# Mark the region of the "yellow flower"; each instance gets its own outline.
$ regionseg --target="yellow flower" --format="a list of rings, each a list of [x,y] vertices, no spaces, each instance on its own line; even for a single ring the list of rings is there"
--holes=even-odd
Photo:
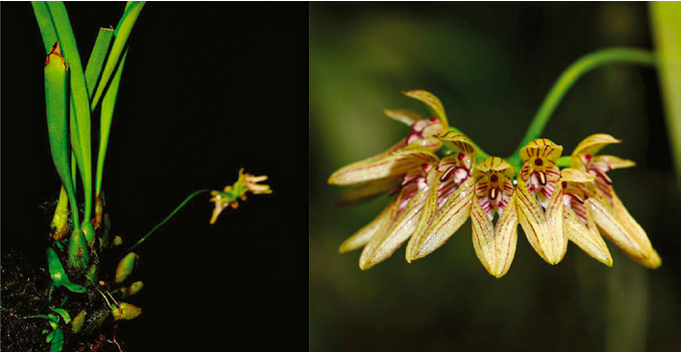
[[[210,224],[214,224],[221,213],[228,205],[235,209],[238,207],[238,200],[246,201],[248,192],[255,194],[269,194],[273,192],[268,185],[260,184],[258,183],[268,179],[266,175],[260,176],[256,176],[243,172],[243,167],[239,172],[239,179],[231,186],[227,186],[221,191],[212,191],[210,195],[214,196],[209,200],[215,204]]]
[[[432,188],[429,198],[426,202],[420,222],[409,242],[406,251],[406,260],[409,262],[426,256],[440,247],[457,231],[470,215],[471,202],[474,192],[474,182],[471,175],[476,154],[473,145],[465,136],[454,132],[447,132],[436,136],[448,146],[452,153],[440,160],[437,170],[438,174],[435,187]]]
[[[477,257],[490,274],[498,278],[506,274],[512,263],[516,249],[518,220],[516,206],[516,194],[513,184],[514,171],[512,166],[499,157],[490,157],[475,166],[473,177],[475,181],[475,198],[472,205],[471,215],[472,225],[472,240]]]
[[[589,255],[608,266],[612,266],[612,258],[607,246],[601,236],[594,220],[593,209],[585,204],[586,196],[585,188],[589,188],[594,189],[594,176],[581,170],[570,168],[566,168],[561,171],[561,189],[563,196],[563,228],[568,240],[574,243]]]
[[[595,134],[581,141],[572,154],[572,168],[586,172],[594,176],[594,187],[580,187],[587,197],[586,202],[594,213],[594,220],[601,230],[602,234],[613,242],[635,261],[649,268],[658,268],[661,264],[661,260],[658,254],[653,248],[645,232],[641,227],[632,217],[624,206],[612,187],[612,181],[605,173],[613,169],[635,166],[635,162],[608,155],[595,155],[606,145],[621,142],[612,136],[604,134]]]
[[[329,184],[345,186],[352,185],[356,187],[343,194],[340,200],[340,204],[350,204],[360,201],[367,200],[394,189],[400,184],[400,178],[409,170],[426,162],[418,153],[413,153],[414,149],[434,152],[441,147],[441,142],[435,136],[447,129],[447,122],[442,105],[438,99],[430,93],[420,90],[414,90],[403,93],[408,96],[423,102],[433,111],[436,117],[425,118],[414,112],[406,110],[385,110],[386,115],[410,126],[411,130],[403,139],[387,150],[377,155],[346,166],[333,173],[328,180]]]
[[[517,195],[516,199],[519,221],[531,245],[540,256],[547,262],[551,264],[557,264],[562,260],[567,248],[567,238],[564,233],[563,226],[563,208],[560,178],[560,170],[556,163],[561,154],[563,148],[546,139],[536,139],[520,150],[520,155],[523,162],[517,182]]]
[[[338,250],[342,253],[364,247],[360,260],[360,268],[366,270],[388,258],[412,235],[417,226],[430,189],[437,186],[437,174],[436,166],[439,159],[427,149],[417,146],[397,152],[402,153],[408,152],[424,162],[407,170],[400,177],[400,185],[392,193],[397,194],[380,214],[371,222],[345,241]]]
[[[272,192],[268,185],[258,184],[258,182],[266,181],[269,177],[265,175],[260,176],[256,176],[247,173],[243,173],[243,167],[239,172],[239,180],[243,181],[243,182],[251,193],[256,194],[271,194]]]

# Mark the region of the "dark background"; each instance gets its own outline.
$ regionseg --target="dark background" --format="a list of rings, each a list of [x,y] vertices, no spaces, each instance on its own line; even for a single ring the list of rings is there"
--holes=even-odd
[[[194,190],[205,188],[221,189],[236,180],[240,166],[255,175],[267,174],[274,194],[252,196],[236,210],[226,209],[215,226],[208,225],[213,206],[207,194],[195,200],[137,250],[141,258],[135,277],[146,285],[134,302],[145,310],[138,319],[120,324],[119,335],[126,351],[215,350],[234,348],[239,341],[256,350],[289,345],[298,350],[306,348],[305,314],[307,310],[308,138],[306,125],[308,105],[307,70],[308,4],[194,3],[147,3],[129,39],[130,49],[118,97],[105,169],[104,187],[114,231],[129,245],[160,221]],[[29,3],[3,3],[2,16],[2,251],[20,249],[37,263],[43,263],[51,209],[44,209],[58,196],[59,182],[50,157],[44,112],[43,67],[45,55],[39,30]],[[116,26],[126,3],[66,3],[82,58],[85,64],[100,27]]]
[[[624,142],[604,149],[603,153],[636,161],[637,167],[610,172],[616,192],[635,219],[642,225],[664,262],[659,270],[649,270],[635,263],[609,242],[614,267],[605,267],[571,244],[563,261],[554,267],[545,263],[530,246],[520,228],[515,259],[507,275],[499,280],[489,275],[477,259],[471,241],[471,224],[467,221],[448,243],[427,257],[407,265],[403,246],[389,259],[365,272],[357,267],[361,250],[341,255],[336,252],[343,241],[372,220],[388,202],[387,196],[353,208],[334,205],[343,188],[327,185],[328,176],[338,168],[379,153],[407,135],[407,127],[383,116],[383,109],[412,109],[426,114],[424,105],[399,93],[403,90],[425,89],[437,95],[443,103],[451,125],[463,131],[490,154],[505,157],[513,152],[547,93],[564,69],[581,56],[607,47],[626,46],[653,50],[649,6],[642,2],[437,2],[405,2],[397,3],[310,3],[311,175],[310,270],[310,350],[315,351],[680,351],[680,181],[670,149],[680,147],[670,142],[655,68],[620,64],[599,68],[583,76],[568,92],[552,116],[542,136],[562,145],[568,155],[583,138],[596,133],[609,133]]]

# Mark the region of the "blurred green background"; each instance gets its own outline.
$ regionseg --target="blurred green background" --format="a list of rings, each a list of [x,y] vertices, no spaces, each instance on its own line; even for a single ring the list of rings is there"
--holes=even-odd
[[[659,270],[648,270],[634,263],[609,242],[614,261],[613,269],[596,262],[571,243],[565,258],[558,266],[547,265],[530,247],[521,229],[515,261],[507,275],[498,281],[488,274],[474,254],[469,221],[441,248],[426,258],[408,265],[404,259],[404,245],[392,258],[364,273],[358,267],[359,250],[342,256],[336,252],[342,241],[373,219],[388,201],[387,196],[356,207],[338,207],[334,202],[343,189],[327,185],[327,176],[342,166],[381,152],[408,133],[406,127],[383,116],[383,108],[410,108],[426,113],[419,103],[401,95],[400,90],[427,89],[442,99],[451,124],[465,132],[489,153],[505,157],[514,150],[549,89],[562,71],[580,56],[610,46],[653,48],[647,3],[311,3],[310,8],[310,204],[309,265],[310,274],[309,341],[311,351],[680,351],[680,191],[678,173],[673,163],[658,79],[655,69],[624,65],[607,67],[588,73],[568,92],[543,134],[570,152],[583,138],[595,133],[607,133],[623,140],[622,144],[609,147],[603,152],[636,161],[638,167],[610,172],[620,198],[646,231],[664,261]]]

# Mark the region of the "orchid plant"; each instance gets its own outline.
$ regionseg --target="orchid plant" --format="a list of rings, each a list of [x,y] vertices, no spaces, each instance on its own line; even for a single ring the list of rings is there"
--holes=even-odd
[[[125,251],[113,273],[103,273],[103,258],[111,253],[110,249],[120,246],[124,240],[118,236],[111,236],[111,222],[108,215],[102,183],[111,123],[121,78],[127,56],[127,40],[145,2],[128,2],[120,21],[115,29],[101,28],[84,70],[66,9],[62,2],[32,2],[33,7],[41,32],[47,55],[44,70],[47,120],[50,148],[55,166],[61,181],[61,191],[52,222],[51,244],[46,250],[51,283],[47,301],[62,300],[60,305],[50,309],[61,316],[62,321],[54,313],[22,317],[47,319],[52,331],[45,330],[51,351],[59,352],[70,338],[80,333],[86,320],[99,328],[111,316],[114,322],[134,319],[142,313],[142,309],[128,302],[144,286],[142,281],[131,282],[132,274],[141,257],[132,251],[172,217],[192,199],[200,194],[211,193],[215,209],[209,223],[214,224],[221,213],[228,205],[236,209],[238,200],[246,200],[247,194],[270,194],[269,186],[258,183],[267,180],[267,176],[255,176],[240,170],[237,182],[221,190],[207,189],[196,191],[188,197],[165,219]],[[93,157],[91,120],[99,111],[100,129],[94,138],[99,141],[94,183],[91,161]],[[72,301],[92,301],[100,296],[102,302],[90,304],[97,309],[80,309],[81,305],[70,305]],[[113,340],[106,340],[119,346],[114,334]],[[80,173],[80,185],[76,173]],[[77,194],[79,186],[83,193]]]
[[[341,244],[340,253],[363,248],[359,264],[363,271],[387,259],[406,241],[406,260],[410,262],[428,255],[439,248],[470,218],[474,250],[485,269],[496,278],[504,276],[510,268],[514,258],[517,242],[517,230],[519,224],[532,247],[543,260],[552,265],[559,263],[566,253],[569,241],[574,243],[591,257],[610,267],[614,263],[603,237],[611,241],[636,262],[653,269],[661,266],[661,259],[642,228],[630,214],[618,197],[607,173],[613,169],[635,166],[634,162],[614,156],[598,154],[603,147],[621,141],[607,134],[594,134],[581,141],[570,155],[563,155],[564,147],[541,137],[545,125],[568,89],[584,74],[594,68],[613,63],[626,63],[652,66],[656,63],[653,53],[636,49],[614,48],[600,51],[584,56],[567,69],[558,80],[539,109],[518,149],[508,158],[491,156],[455,127],[450,126],[442,103],[436,96],[424,90],[411,90],[402,93],[423,103],[432,112],[429,117],[405,110],[385,110],[386,115],[409,126],[410,130],[406,137],[383,153],[344,167],[333,173],[328,180],[331,185],[354,186],[341,196],[341,204],[352,204],[388,193],[393,196],[387,207],[371,222]]]

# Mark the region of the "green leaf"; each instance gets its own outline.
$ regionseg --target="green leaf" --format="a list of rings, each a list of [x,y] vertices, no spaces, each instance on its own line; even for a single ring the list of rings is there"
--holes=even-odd
[[[114,35],[114,30],[107,28],[100,28],[98,35],[91,54],[88,60],[85,75],[89,98],[92,97],[97,81],[101,74],[107,53]]]
[[[91,108],[94,110],[97,105],[112,74],[117,65],[131,31],[145,3],[144,1],[140,2],[129,2],[127,5],[123,15],[116,28],[114,36],[115,36],[111,51],[105,65],[101,80],[100,81],[91,103]]]
[[[90,124],[90,106],[88,96],[88,89],[76,42],[66,10],[62,2],[48,2],[47,5],[53,20],[54,26],[63,49],[64,55],[69,65],[71,72],[70,78],[71,86],[72,113],[75,114],[73,119],[77,125],[78,145],[80,152],[76,152],[76,156],[80,169],[84,187],[85,199],[84,220],[90,220],[92,205],[92,178],[91,161]]]
[[[61,51],[59,42],[55,42],[47,58],[44,70],[45,78],[45,91],[48,132],[51,151],[54,163],[63,185],[66,190],[72,209],[73,218],[76,224],[78,223],[78,211],[77,204],[73,187],[71,171],[69,163],[68,138],[67,128],[68,86],[67,67]]]
[[[59,40],[57,36],[56,30],[46,2],[42,1],[32,1],[32,4],[41,33],[46,53],[50,53],[53,44]]]
[[[128,52],[127,48],[118,66],[116,72],[102,102],[100,129],[100,141],[99,152],[97,161],[96,176],[96,195],[99,195],[101,191],[104,164],[106,155],[113,114],[121,77],[123,69]]]
[[[64,286],[72,292],[81,293],[86,292],[85,288],[75,284],[72,284],[67,276],[63,267],[56,252],[52,248],[48,247],[47,252],[48,267],[50,275],[54,285],[57,287]]]
[[[680,43],[681,9],[680,2],[649,2],[653,38],[657,53],[657,69],[666,113],[669,135],[671,140],[670,144],[673,152],[673,160],[677,163],[678,177],[680,168],[680,138],[681,86],[680,79],[681,73],[680,68],[681,56]]]
[[[50,352],[61,352],[64,344],[64,337],[63,333],[60,328],[52,332],[53,336],[50,347]]]
[[[50,309],[60,315],[64,321],[67,324],[71,322],[71,319],[68,313],[65,309],[61,308],[50,307]]]

